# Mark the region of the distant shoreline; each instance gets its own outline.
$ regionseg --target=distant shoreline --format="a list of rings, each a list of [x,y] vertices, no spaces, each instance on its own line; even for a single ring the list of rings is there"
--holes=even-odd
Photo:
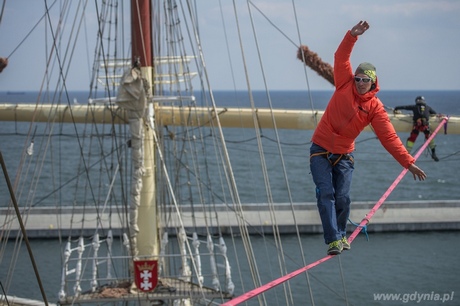
[[[26,94],[26,91],[7,91],[6,94],[9,95],[22,95]]]

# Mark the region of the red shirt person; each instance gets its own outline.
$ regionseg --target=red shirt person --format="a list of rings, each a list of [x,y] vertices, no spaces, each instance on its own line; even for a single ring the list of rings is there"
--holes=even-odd
[[[379,90],[378,80],[375,67],[369,63],[361,63],[353,73],[350,57],[354,46],[359,37],[369,29],[369,23],[361,21],[346,33],[335,54],[334,61],[334,79],[335,91],[312,137],[312,145],[310,149],[310,168],[316,188],[317,204],[323,227],[325,243],[329,246],[327,253],[331,255],[339,255],[343,250],[351,249],[346,237],[346,226],[350,211],[350,191],[354,161],[353,153],[355,144],[355,140],[367,125],[371,124],[378,138],[387,151],[405,168],[411,172],[415,179],[423,180],[427,177],[423,170],[415,165],[415,159],[410,155],[397,135],[385,109],[382,103],[376,95]]]

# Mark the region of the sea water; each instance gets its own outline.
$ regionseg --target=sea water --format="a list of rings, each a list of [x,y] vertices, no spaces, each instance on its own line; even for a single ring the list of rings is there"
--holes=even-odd
[[[361,233],[352,244],[352,250],[311,270],[309,276],[315,305],[460,305],[460,271],[458,260],[460,249],[458,232],[428,232],[371,233],[368,241]],[[425,152],[416,163],[429,175],[425,182],[415,181],[407,174],[387,200],[401,200],[459,199],[458,165],[460,152],[460,135],[449,135],[447,129],[447,134],[439,133],[436,138],[439,162],[435,162]],[[356,162],[351,194],[353,201],[377,201],[399,174],[402,169],[383,148],[372,132],[363,132],[357,140],[355,156]],[[311,131],[297,131],[279,130],[279,136],[288,178],[279,171],[270,174],[271,187],[275,202],[287,202],[288,194],[285,181],[289,182],[291,196],[294,202],[314,202],[314,187],[308,167],[308,151],[310,143]],[[257,174],[255,163],[247,156],[258,156],[257,145],[249,140],[253,136],[249,133],[238,133],[231,129],[225,129],[225,136],[240,193],[244,203],[260,203],[265,201],[263,181]],[[32,248],[49,302],[55,302],[59,289],[62,245],[56,240],[31,240]],[[430,106],[440,113],[451,115],[460,115],[460,91],[383,91],[378,95],[387,107],[412,104],[416,96],[423,95]],[[333,91],[312,92],[311,96],[305,91],[279,91],[271,93],[272,108],[307,109],[324,109]],[[41,300],[40,292],[25,248],[23,246],[9,294]],[[17,155],[24,144],[24,137],[17,133],[18,124],[0,122],[0,148],[13,178]],[[326,247],[320,235],[305,235],[301,238],[307,264],[325,256]],[[274,135],[268,131],[263,131],[265,153],[269,169],[279,167],[279,148]],[[216,100],[219,106],[235,106],[248,107],[248,94],[243,92],[216,92]],[[296,236],[285,235],[283,239],[289,272],[302,267],[302,261],[294,250],[298,248]],[[312,305],[310,290],[305,284],[294,279],[290,284],[294,292],[294,305]],[[36,92],[0,94],[0,103],[35,102]],[[265,244],[274,244],[269,237],[254,236],[251,240],[255,249],[262,249]],[[269,305],[286,305],[276,290],[267,292]],[[257,107],[271,107],[263,91],[253,95]],[[76,99],[83,104],[88,94],[83,92],[70,93],[71,100]],[[273,279],[269,271],[260,271],[262,283],[267,283]],[[4,281],[8,268],[1,264],[0,269],[0,281]],[[276,259],[262,253],[257,260],[270,262]],[[6,256],[12,252],[14,241],[10,241],[5,252]],[[234,279],[237,295],[243,293],[237,279]],[[454,300],[434,300],[438,295],[442,297],[449,296]],[[397,133],[404,142],[409,133]],[[3,196],[6,192],[5,184],[1,183],[0,191]],[[420,146],[423,141],[420,135],[415,147]],[[247,304],[257,305],[256,298]],[[229,262],[234,262],[234,255],[230,254]],[[3,200],[0,205],[4,207],[8,204]]]
[[[309,150],[312,130],[278,130],[276,135],[273,130],[265,129],[261,131],[264,154],[270,177],[270,185],[275,203],[286,203],[290,198],[294,202],[315,202],[314,186],[309,170]],[[446,133],[441,129],[435,139],[437,152],[440,162],[434,162],[426,149],[416,163],[429,175],[425,182],[414,182],[411,175],[406,175],[389,197],[388,201],[399,200],[403,201],[416,200],[446,200],[459,198],[458,192],[460,185],[457,175],[458,163],[460,156],[460,135],[449,134],[448,124]],[[355,167],[351,193],[353,201],[377,201],[403,169],[381,145],[373,132],[362,132],[356,141]],[[240,129],[224,128],[224,135],[241,199],[243,203],[267,203],[263,174],[261,170],[259,150],[253,129]],[[389,109],[398,105],[414,104],[416,96],[423,95],[429,105],[439,113],[460,116],[460,91],[381,91],[378,96]],[[265,92],[257,91],[251,95],[256,107],[266,107],[294,109],[324,109],[333,91],[314,91],[310,94],[305,91],[275,91],[270,93],[270,100]],[[13,122],[0,122],[0,132],[1,150],[10,173],[14,174],[20,160],[16,157],[21,153],[29,127],[29,123]],[[250,96],[245,92],[236,92],[218,91],[214,93],[217,106],[249,107]],[[34,103],[37,99],[37,92],[11,93],[0,92],[0,103]],[[88,100],[88,92],[69,92],[70,103],[76,102],[84,105]],[[5,184],[0,184],[0,207],[7,205],[8,195]],[[413,154],[425,142],[421,134],[415,144]],[[397,133],[404,143],[409,135],[409,131]],[[69,157],[77,147],[63,147],[62,150],[68,150]],[[433,121],[432,130],[437,126]]]
[[[359,306],[382,305],[460,305],[460,290],[458,256],[460,249],[458,242],[459,232],[442,231],[438,232],[417,232],[369,233],[369,241],[362,233],[355,239],[350,250],[309,270],[310,285],[305,285],[305,274],[301,274],[291,280],[289,284],[293,292],[293,305],[313,305],[311,298],[316,305],[355,305]],[[62,246],[58,240],[49,240],[33,239],[31,245],[40,276],[49,302],[56,302],[60,287]],[[23,246],[20,254],[9,294],[34,299],[42,300],[39,288],[25,246]],[[311,263],[325,256],[326,247],[322,242],[322,234],[302,235],[301,240],[305,253],[305,262]],[[287,270],[291,272],[303,267],[303,262],[297,251],[298,247],[297,237],[293,235],[284,235],[283,240]],[[259,268],[261,282],[265,284],[275,279],[268,267],[277,267],[277,257],[260,251],[257,258],[267,269]],[[270,290],[266,292],[267,305],[287,305],[283,299],[282,284],[274,290]],[[232,276],[236,287],[235,294],[239,295],[244,293],[241,287],[233,250],[228,250],[229,261],[232,265]],[[267,245],[275,245],[271,237],[252,237],[251,241],[255,250],[265,250]],[[428,299],[434,294],[442,296],[453,296],[453,300],[447,300],[443,303],[438,300]],[[244,256],[244,246],[239,237],[234,237],[239,252],[238,256]],[[0,281],[4,281],[9,268],[0,264]],[[11,256],[14,242],[9,242],[4,256]],[[426,296],[423,301],[412,300],[408,298],[422,295]],[[247,305],[259,305],[256,298],[252,298]],[[240,272],[250,277],[250,271],[244,270]]]

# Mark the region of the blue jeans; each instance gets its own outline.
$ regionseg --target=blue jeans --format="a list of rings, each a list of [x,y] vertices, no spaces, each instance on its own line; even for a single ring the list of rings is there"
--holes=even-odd
[[[339,240],[346,235],[346,226],[350,211],[351,200],[349,195],[354,167],[353,156],[351,153],[341,157],[339,161],[334,165],[333,164],[340,156],[340,154],[327,154],[312,156],[310,158],[310,168],[316,188],[316,192],[317,204],[323,228],[325,243],[328,244],[334,241]],[[318,153],[328,151],[323,148],[313,143],[310,149],[310,154]]]

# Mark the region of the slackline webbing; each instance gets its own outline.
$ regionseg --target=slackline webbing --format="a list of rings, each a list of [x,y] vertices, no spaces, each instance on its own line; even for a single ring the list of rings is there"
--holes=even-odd
[[[237,305],[265,292],[266,291],[281,284],[314,267],[334,257],[336,255],[327,255],[327,256],[299,269],[285,275],[239,296],[225,303],[221,304],[223,306],[232,306]],[[399,183],[406,173],[407,173],[408,169],[403,169],[403,170],[375,205],[348,238],[350,244],[360,232],[364,226],[366,226],[375,213]],[[416,161],[420,155],[421,155],[430,142],[435,136],[439,130],[447,121],[449,117],[444,117],[435,130],[425,142],[414,157]]]

